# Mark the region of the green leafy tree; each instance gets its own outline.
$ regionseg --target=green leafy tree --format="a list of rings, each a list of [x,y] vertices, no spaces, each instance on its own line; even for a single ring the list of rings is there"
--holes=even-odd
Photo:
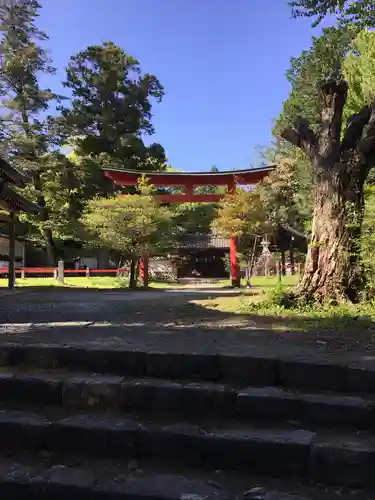
[[[105,165],[123,165],[129,168],[136,168],[144,170],[166,169],[166,159],[164,149],[160,144],[152,144],[146,147],[142,139],[143,135],[153,135],[154,129],[151,121],[152,101],[160,102],[164,92],[162,86],[155,76],[148,74],[142,74],[139,62],[127,54],[112,42],[107,42],[100,45],[91,46],[71,57],[67,70],[64,85],[73,95],[69,107],[61,107],[61,115],[57,121],[62,139],[68,137],[75,141],[75,150],[78,155],[99,157]]]
[[[294,17],[316,17],[314,24],[315,26],[321,22],[327,15],[336,15],[341,23],[348,24],[355,24],[364,27],[375,27],[375,5],[373,0],[294,0],[288,2],[292,9]]]
[[[347,119],[352,115],[359,112],[364,106],[375,100],[375,33],[370,31],[365,30],[358,33],[358,34],[351,44],[350,49],[343,59],[342,70],[345,78],[349,85],[348,96],[344,116]]]
[[[299,117],[303,116],[308,120],[311,129],[315,132],[319,131],[322,109],[319,86],[327,76],[337,73],[345,55],[350,49],[352,41],[356,34],[356,29],[347,25],[347,27],[324,29],[322,36],[313,38],[311,48],[302,52],[300,56],[292,58],[286,76],[291,86],[291,91],[283,106],[274,128],[274,135],[279,139],[274,147],[266,154],[268,162],[277,163],[278,167],[263,184],[262,194],[267,211],[271,221],[285,223],[303,232],[309,232],[311,228],[314,174],[309,156],[302,150],[295,145],[283,140],[280,136],[282,131],[286,128],[292,126]]]
[[[239,250],[247,264],[249,273],[250,269],[255,237],[266,233],[272,231],[272,225],[270,224],[263,204],[261,195],[258,189],[248,190],[237,188],[234,194],[230,194],[226,195],[221,203],[216,216],[212,223],[212,230],[216,233],[225,237],[234,237],[238,238],[239,244]]]
[[[375,248],[375,235],[373,230],[375,217],[375,186],[373,185],[367,185],[365,189],[365,199],[366,199],[361,237],[361,254],[362,260],[366,273],[369,278],[366,283],[366,290],[372,299],[375,286],[375,264],[374,260]]]
[[[58,98],[50,89],[42,87],[39,82],[39,76],[54,74],[54,69],[43,44],[48,38],[46,34],[37,28],[35,23],[41,6],[37,0],[25,0],[21,2],[2,2],[0,6],[0,21],[2,34],[0,44],[0,93],[2,97],[2,108],[0,118],[0,130],[1,152],[19,169],[31,175],[32,183],[27,189],[26,194],[43,208],[38,218],[26,216],[26,220],[33,229],[33,234],[47,249],[50,264],[54,264],[54,245],[50,217],[50,209],[44,195],[44,187],[45,172],[51,169],[49,149],[52,140],[47,120],[40,115]]]
[[[313,131],[319,129],[323,104],[320,98],[320,85],[327,77],[338,73],[341,67],[344,56],[350,50],[352,42],[358,31],[351,26],[339,28],[328,28],[323,30],[323,34],[319,37],[313,37],[311,48],[302,52],[299,57],[291,58],[290,68],[285,74],[291,86],[291,91],[283,105],[283,109],[276,122],[275,131],[276,136],[284,127],[293,125],[294,121],[302,115],[308,120]]]
[[[63,255],[63,245],[65,240],[79,240],[78,233],[80,228],[77,224],[77,220],[80,216],[84,203],[85,179],[82,170],[78,169],[65,155],[56,152],[51,154],[47,153],[43,159],[43,167],[39,172],[39,180],[42,187],[42,192],[44,206],[48,213],[48,217],[43,222],[43,230],[49,232],[53,241],[53,256],[51,260],[52,265],[54,263],[54,259]],[[38,215],[28,214],[23,214],[20,219],[31,225],[32,228],[37,228],[41,225]],[[33,185],[28,185],[23,192],[31,197],[35,193],[35,189]],[[34,239],[38,240],[34,231]]]
[[[88,232],[88,241],[119,252],[123,259],[131,259],[130,287],[135,288],[137,281],[137,266],[142,255],[149,255],[162,252],[171,245],[172,237],[172,215],[168,208],[159,205],[153,193],[152,187],[142,181],[138,187],[139,194],[118,196],[110,198],[101,198],[92,200],[87,203],[81,222]]]
[[[268,221],[275,226],[279,223],[285,223],[294,228],[303,232],[310,230],[309,223],[311,220],[312,207],[311,190],[312,183],[311,174],[311,165],[306,166],[305,157],[294,159],[286,156],[282,156],[275,170],[260,183],[258,190],[260,194],[263,206]]]
[[[347,118],[356,113],[359,113],[363,107],[375,100],[375,33],[370,31],[364,30],[358,34],[352,44],[351,49],[345,57],[343,63],[343,71],[345,78],[349,84],[349,89],[347,103],[344,116]],[[361,237],[361,258],[366,272],[367,280],[366,287],[368,292],[373,293],[375,282],[375,266],[373,256],[375,252],[375,241],[373,231],[373,225],[375,217],[375,187],[374,189],[375,177],[373,169],[367,179],[367,185],[364,192],[365,202],[364,216]]]
[[[218,204],[200,203],[183,203],[185,204],[180,204],[175,207],[174,216],[174,222],[177,228],[180,233],[201,233],[205,234],[210,232],[211,225],[216,215],[218,208]]]

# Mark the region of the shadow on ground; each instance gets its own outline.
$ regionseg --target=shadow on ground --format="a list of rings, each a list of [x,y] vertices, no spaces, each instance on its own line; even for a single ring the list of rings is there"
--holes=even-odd
[[[174,349],[187,348],[191,350],[217,349],[228,352],[249,349],[253,346],[265,346],[271,349],[285,349],[296,346],[323,351],[350,351],[369,352],[375,348],[375,325],[371,318],[361,317],[332,317],[322,318],[303,316],[282,317],[273,315],[239,314],[204,307],[199,301],[235,296],[238,292],[224,289],[174,290],[158,290],[147,292],[100,291],[68,289],[58,290],[46,290],[5,297],[0,300],[0,340],[71,343],[90,345],[106,344],[128,346],[135,348],[143,346],[153,349],[169,348]]]

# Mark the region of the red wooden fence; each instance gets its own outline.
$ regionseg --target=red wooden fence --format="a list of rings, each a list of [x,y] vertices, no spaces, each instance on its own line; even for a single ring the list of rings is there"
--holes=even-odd
[[[126,273],[129,271],[126,269],[64,269],[64,275],[73,274],[81,274],[85,275],[93,273],[108,274]],[[15,271],[17,275],[22,274],[26,275],[39,274],[50,274],[54,276],[58,269],[54,267],[35,267],[25,268],[21,267],[16,269]],[[8,268],[0,268],[0,274],[8,274]]]

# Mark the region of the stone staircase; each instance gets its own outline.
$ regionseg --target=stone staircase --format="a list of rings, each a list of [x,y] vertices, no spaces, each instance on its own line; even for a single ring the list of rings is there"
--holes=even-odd
[[[122,349],[67,347],[55,345],[18,343],[0,345],[0,499],[66,499],[69,494],[75,499],[199,500],[203,499],[290,500],[375,499],[375,371],[370,366],[348,365],[332,361],[276,359],[270,357],[126,350]]]

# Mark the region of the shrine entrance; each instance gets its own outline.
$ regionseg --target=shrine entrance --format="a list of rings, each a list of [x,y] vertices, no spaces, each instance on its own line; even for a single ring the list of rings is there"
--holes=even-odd
[[[142,172],[118,168],[107,168],[103,169],[107,178],[111,179],[117,185],[132,187],[136,186],[142,176],[147,177],[153,186],[166,188],[171,187],[183,187],[184,192],[181,194],[162,194],[156,195],[161,203],[169,203],[167,204],[194,202],[197,203],[217,203],[228,193],[234,193],[237,186],[244,186],[255,185],[270,173],[274,169],[274,165],[259,168],[233,171],[217,172],[167,172],[163,171],[149,172]],[[237,239],[232,237],[229,244],[230,252],[230,273],[232,286],[239,287],[241,278],[237,253]],[[221,194],[200,194],[195,192],[195,187],[224,187],[227,189]],[[148,280],[148,256],[143,256],[140,265],[140,279]]]
[[[225,251],[220,249],[215,249],[211,250],[191,251],[181,256],[181,263],[177,271],[178,278],[218,278],[223,279],[228,278],[225,263]]]

